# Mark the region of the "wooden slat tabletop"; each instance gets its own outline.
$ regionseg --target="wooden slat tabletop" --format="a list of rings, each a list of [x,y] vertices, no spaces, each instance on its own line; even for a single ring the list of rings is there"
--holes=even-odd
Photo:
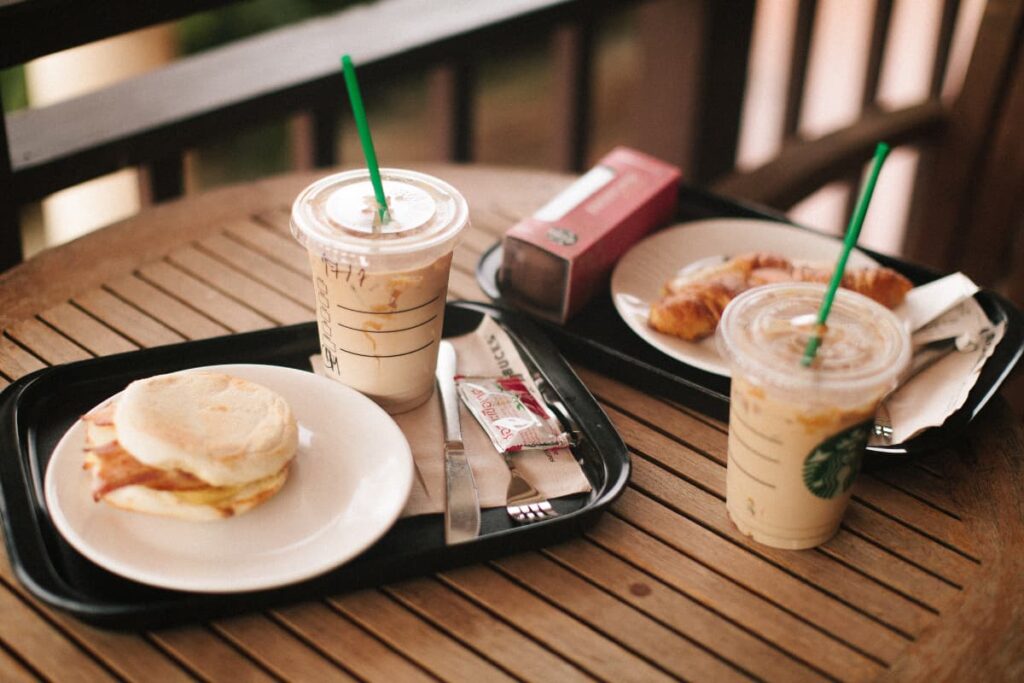
[[[627,491],[586,535],[564,544],[379,588],[173,629],[135,633],[102,631],[37,601],[17,580],[8,562],[0,562],[0,677],[4,680],[457,680],[734,680],[1011,679],[1024,677],[1024,481],[1022,429],[1001,399],[995,400],[964,435],[945,450],[911,464],[862,476],[841,532],[821,549],[793,552],[754,545],[734,529],[724,510],[726,425],[602,375],[600,368],[575,366],[630,447],[634,473]],[[41,367],[119,352],[311,320],[314,310],[304,251],[287,234],[290,200],[315,176],[296,174],[204,194],[158,207],[38,257],[0,276],[0,387]],[[520,217],[534,210],[573,178],[546,172],[479,167],[431,166],[424,169],[459,186],[470,202],[472,228],[454,257],[450,297],[486,301],[473,276],[477,257]]]

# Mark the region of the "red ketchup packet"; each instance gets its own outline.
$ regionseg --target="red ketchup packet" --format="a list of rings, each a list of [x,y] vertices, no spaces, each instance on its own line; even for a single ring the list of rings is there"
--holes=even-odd
[[[455,380],[462,399],[489,437],[499,453],[505,454],[527,449],[553,449],[571,445],[571,439],[562,429],[557,419],[548,411],[535,391],[520,375],[498,377],[472,377],[456,376]]]

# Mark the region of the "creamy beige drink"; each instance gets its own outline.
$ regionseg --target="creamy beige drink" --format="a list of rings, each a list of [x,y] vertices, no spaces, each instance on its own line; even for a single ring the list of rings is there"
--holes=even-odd
[[[292,206],[292,234],[308,248],[317,302],[317,320],[324,366],[330,376],[362,392],[392,413],[405,412],[427,401],[433,390],[438,344],[441,334],[452,252],[469,217],[465,200],[453,187],[433,177],[409,171],[381,169],[390,220],[381,225],[373,190],[365,171],[352,171],[324,178],[303,191]]]
[[[843,290],[837,292],[823,340],[811,367],[802,367],[800,360],[808,340],[815,330],[815,317],[825,292],[824,284],[786,283],[753,289],[736,298],[726,309],[719,327],[719,346],[731,364],[732,385],[729,426],[726,504],[731,519],[742,532],[767,545],[784,548],[809,548],[825,542],[837,531],[851,494],[878,402],[892,388],[910,356],[910,340],[902,323],[887,309],[865,297]]]

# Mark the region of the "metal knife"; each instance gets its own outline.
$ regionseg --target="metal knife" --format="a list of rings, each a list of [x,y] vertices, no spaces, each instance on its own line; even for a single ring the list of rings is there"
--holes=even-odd
[[[456,354],[453,346],[448,341],[441,341],[435,375],[441,400],[445,445],[445,479],[446,483],[445,538],[447,544],[451,545],[471,540],[480,534],[480,511],[477,488],[466,455],[462,438],[459,409],[459,400],[454,379],[456,372]]]

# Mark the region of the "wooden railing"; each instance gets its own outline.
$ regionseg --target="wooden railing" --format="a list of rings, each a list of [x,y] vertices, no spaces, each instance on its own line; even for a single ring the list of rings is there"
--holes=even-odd
[[[893,0],[876,0],[870,37],[858,58],[866,61],[859,123],[813,142],[799,137],[818,1],[797,0],[781,131],[782,150],[776,162],[752,173],[734,172],[756,6],[755,0],[504,0],[500,2],[379,0],[262,34],[183,59],[157,71],[69,101],[8,114],[0,133],[0,270],[20,261],[19,207],[65,187],[132,164],[146,168],[144,195],[157,202],[183,193],[183,153],[226,132],[301,113],[306,118],[304,156],[312,166],[337,164],[344,103],[338,56],[352,53],[365,86],[390,83],[411,73],[427,73],[430,134],[437,160],[476,160],[478,64],[482,57],[521,52],[524,38],[548,40],[552,85],[537,96],[550,98],[546,120],[553,146],[543,164],[577,172],[593,157],[592,130],[595,94],[595,34],[604,22],[618,20],[625,5],[633,10],[640,64],[634,86],[637,97],[620,105],[629,108],[630,144],[681,166],[687,181],[786,208],[831,180],[845,180],[853,193],[861,167],[876,139],[924,147],[921,175],[935,170],[933,161],[950,139],[962,149],[941,157],[950,171],[942,204],[962,203],[975,184],[960,176],[975,169],[994,139],[1013,140],[1016,99],[1012,66],[1020,53],[1022,0],[987,0],[990,49],[971,63],[978,73],[954,108],[940,98],[961,1],[944,0],[926,99],[897,112],[881,110],[878,92],[893,12]],[[109,0],[100,13],[94,5],[73,0],[10,0],[0,4],[0,68],[103,37],[227,4],[229,0]],[[950,267],[949,252],[965,238],[955,233],[961,207],[955,207],[934,240],[935,211],[912,210],[912,216],[930,216],[911,226],[909,254],[936,267]],[[957,173],[957,157],[970,161]],[[523,112],[537,102],[522,102]],[[927,196],[915,205],[928,207]]]
[[[514,49],[525,34],[549,36],[555,81],[551,89],[556,164],[567,171],[584,167],[589,143],[595,25],[622,3],[587,0],[505,0],[499,3],[448,0],[442,3],[383,0],[262,34],[177,62],[157,71],[60,104],[12,113],[6,117],[6,134],[0,138],[0,179],[0,269],[21,260],[17,207],[63,188],[125,166],[140,165],[148,168],[148,195],[157,201],[177,196],[184,190],[182,152],[223,132],[299,112],[310,114],[309,143],[316,166],[334,165],[341,117],[339,53],[352,54],[366,83],[381,83],[426,64],[433,65],[429,81],[437,159],[473,160],[475,63],[481,55]],[[647,94],[659,92],[657,108],[646,109],[639,124],[650,129],[650,150],[680,162],[697,181],[731,169],[738,132],[753,0],[728,3],[690,2],[682,14],[670,7],[667,15],[686,22],[687,48],[683,61],[669,57],[679,52],[679,37],[656,26],[647,49],[657,51],[661,62],[672,67],[645,74]],[[224,1],[108,3],[101,15],[72,0],[18,0],[0,7],[0,68],[76,44],[220,5]],[[727,71],[728,78],[700,77],[707,62]],[[653,2],[647,23],[658,24],[658,6],[676,3]],[[714,117],[699,115],[701,108],[717,112]]]

